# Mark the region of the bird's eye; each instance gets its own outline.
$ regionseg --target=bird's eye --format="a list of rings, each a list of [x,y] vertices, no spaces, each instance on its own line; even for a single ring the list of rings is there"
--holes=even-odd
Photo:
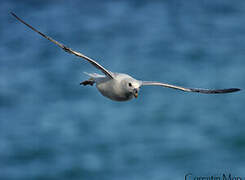
[[[128,83],[129,87],[132,87],[132,84],[130,83]]]

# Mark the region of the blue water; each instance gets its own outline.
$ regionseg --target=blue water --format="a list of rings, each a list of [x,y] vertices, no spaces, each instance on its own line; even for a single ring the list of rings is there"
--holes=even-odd
[[[196,176],[218,176],[224,173],[245,177],[245,98],[244,91],[232,94],[216,95],[207,95],[187,93],[160,87],[143,87],[138,98],[127,102],[114,102],[100,95],[96,88],[79,86],[79,82],[88,78],[83,72],[98,72],[95,68],[83,60],[64,52],[17,21],[8,13],[12,11],[34,26],[55,39],[95,59],[111,71],[127,73],[140,80],[154,80],[189,87],[220,88],[236,87],[245,89],[245,0],[232,1],[224,0],[201,1],[191,0],[142,1],[130,0],[114,1],[110,0],[74,1],[55,0],[51,1],[11,0],[0,0],[0,7],[0,130],[0,180],[38,180],[49,179],[56,180],[69,179],[114,180],[146,180],[183,179],[188,172]]]

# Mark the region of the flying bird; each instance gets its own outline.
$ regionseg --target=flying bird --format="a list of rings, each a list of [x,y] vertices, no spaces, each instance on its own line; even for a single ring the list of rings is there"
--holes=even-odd
[[[86,73],[90,78],[87,80],[80,83],[80,85],[85,85],[83,86],[89,85],[93,86],[95,84],[100,93],[104,96],[112,100],[117,101],[125,101],[133,99],[138,97],[139,90],[143,86],[160,86],[164,87],[171,88],[187,92],[194,92],[207,94],[226,93],[230,93],[235,92],[241,90],[239,88],[217,89],[210,89],[188,88],[182,87],[164,83],[152,81],[144,81],[138,80],[134,78],[127,74],[121,73],[112,72],[108,70],[97,62],[89,57],[79,52],[75,51],[59,42],[44,34],[33,27],[24,21],[15,14],[11,12],[12,15],[19,21],[24,24],[31,29],[50,41],[57,45],[61,48],[66,52],[73,54],[87,61],[103,73],[103,75],[95,73]]]

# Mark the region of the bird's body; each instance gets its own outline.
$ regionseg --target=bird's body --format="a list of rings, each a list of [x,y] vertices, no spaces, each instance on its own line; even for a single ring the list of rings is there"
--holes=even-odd
[[[125,91],[124,85],[127,86],[126,83],[128,81],[132,82],[132,87],[134,84],[134,87],[137,91],[138,93],[141,82],[142,81],[139,81],[126,74],[120,73],[112,73],[114,78],[113,79],[109,78],[106,76],[95,73],[91,74],[87,73],[90,77],[89,81],[93,81],[96,85],[97,88],[102,95],[112,100],[119,101],[126,101],[131,99],[135,96],[138,96],[131,93],[126,90]]]
[[[219,89],[208,89],[186,88],[182,87],[154,81],[143,81],[137,80],[127,74],[119,73],[114,73],[108,70],[101,65],[99,63],[83,54],[73,50],[55,40],[39,31],[21,19],[13,13],[11,13],[16,19],[27,26],[31,29],[58,46],[67,52],[75,55],[86,60],[96,68],[101,71],[105,75],[100,75],[96,73],[91,74],[87,73],[91,78],[80,83],[82,85],[92,85],[95,83],[97,88],[102,95],[112,100],[117,101],[126,101],[132,99],[133,97],[137,98],[140,87],[145,86],[159,86],[171,88],[187,92],[195,92],[208,94],[225,93],[229,93],[241,90],[237,88]]]

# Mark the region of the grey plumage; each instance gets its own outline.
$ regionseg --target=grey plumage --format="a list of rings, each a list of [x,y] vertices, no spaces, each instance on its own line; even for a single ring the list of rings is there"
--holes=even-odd
[[[90,77],[90,79],[79,84],[84,85],[92,85],[95,83],[97,88],[102,95],[113,100],[118,101],[124,101],[132,99],[133,97],[137,98],[139,90],[141,86],[159,86],[171,88],[183,91],[189,92],[193,92],[209,94],[224,93],[229,93],[241,90],[237,88],[219,89],[208,89],[186,88],[182,87],[159,82],[147,81],[143,81],[137,80],[130,76],[126,74],[120,73],[114,73],[108,70],[94,60],[83,54],[79,52],[73,50],[39,31],[32,26],[27,23],[20,18],[12,12],[11,13],[14,17],[22,23],[45,38],[57,45],[65,51],[71,54],[73,54],[84,59],[101,71],[105,75],[100,75],[95,73],[91,74],[87,73]]]

